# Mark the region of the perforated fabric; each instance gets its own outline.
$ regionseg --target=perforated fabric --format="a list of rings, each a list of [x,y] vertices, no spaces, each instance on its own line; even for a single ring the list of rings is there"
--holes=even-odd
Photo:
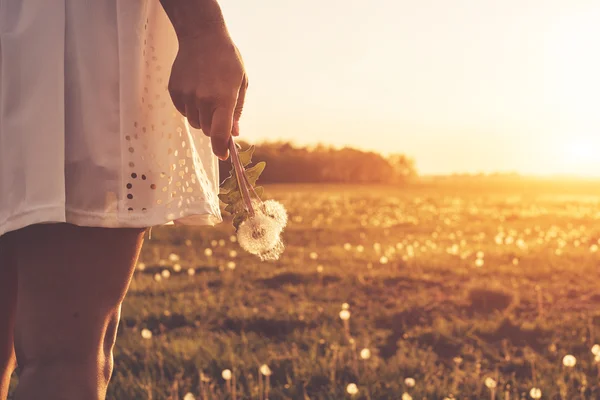
[[[158,0],[105,0],[96,2],[76,0],[0,0],[0,234],[35,223],[66,222],[84,226],[121,227],[148,227],[172,222],[186,224],[214,224],[221,221],[218,199],[218,164],[210,149],[210,142],[201,131],[193,129],[173,106],[167,90],[170,68],[178,50],[175,34]]]

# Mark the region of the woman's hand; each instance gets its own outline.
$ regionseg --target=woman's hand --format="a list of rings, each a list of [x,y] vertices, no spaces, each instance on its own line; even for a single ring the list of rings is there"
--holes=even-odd
[[[242,111],[248,82],[242,59],[227,30],[220,7],[217,0],[159,0],[173,25],[179,41],[179,50],[173,65],[169,85],[169,91],[175,106],[188,120],[191,126],[201,129],[211,140],[213,151],[220,159],[227,159],[230,136],[239,134],[239,121]]]

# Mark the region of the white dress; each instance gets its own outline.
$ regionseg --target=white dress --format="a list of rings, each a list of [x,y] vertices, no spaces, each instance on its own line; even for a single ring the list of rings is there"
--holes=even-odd
[[[186,224],[214,224],[221,221],[218,198],[218,161],[212,154],[209,141],[200,130],[193,129],[173,106],[167,90],[170,69],[177,50],[176,36],[158,0],[0,0],[0,235],[36,223],[65,222],[83,226],[108,227],[148,227],[172,222]]]

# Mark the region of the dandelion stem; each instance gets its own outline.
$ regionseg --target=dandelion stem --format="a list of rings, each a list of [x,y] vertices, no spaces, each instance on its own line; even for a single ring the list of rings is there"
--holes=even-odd
[[[229,144],[230,148],[231,157],[231,161],[234,167],[237,183],[244,202],[246,209],[252,218],[255,214],[254,208],[253,208],[247,183],[244,179],[245,175],[243,166],[240,161],[237,147],[232,136]]]

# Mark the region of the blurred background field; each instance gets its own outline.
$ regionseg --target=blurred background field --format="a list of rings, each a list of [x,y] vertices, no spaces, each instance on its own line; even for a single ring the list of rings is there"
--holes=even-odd
[[[285,203],[291,218],[284,236],[287,248],[280,261],[262,263],[239,248],[228,221],[215,228],[159,227],[145,245],[122,312],[109,399],[442,399],[570,399],[600,399],[600,288],[600,186],[591,182],[558,182],[520,179],[506,180],[432,178],[401,187],[348,185],[267,185],[266,195]]]

